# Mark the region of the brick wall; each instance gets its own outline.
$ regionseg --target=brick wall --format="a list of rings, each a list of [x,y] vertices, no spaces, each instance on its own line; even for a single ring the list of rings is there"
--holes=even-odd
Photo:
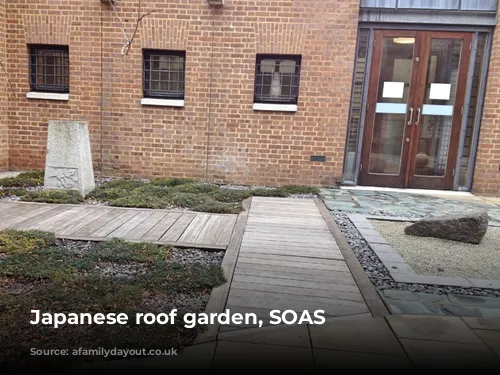
[[[7,78],[3,69],[0,67],[0,146],[0,170],[8,170],[8,149],[9,145],[8,138],[8,122],[7,118],[8,98],[9,93],[8,89]],[[6,10],[5,6],[6,0],[0,0],[0,59],[6,70],[6,36],[5,32],[6,20]]]
[[[28,2],[23,0],[8,0],[7,5],[8,26],[7,50],[9,55],[8,68],[15,92],[11,97],[9,107],[10,169],[20,169],[43,168],[45,161],[46,139],[49,120],[84,120],[89,122],[93,154],[96,168],[100,168],[100,159],[101,79],[101,5],[99,0],[32,0]],[[34,99],[26,99],[29,88],[28,43],[38,44],[62,44],[69,45],[70,55],[70,102],[65,102]]]
[[[119,21],[111,7],[98,0],[10,0],[7,9],[9,21],[8,43],[9,69],[16,91],[9,110],[11,144],[10,168],[43,168],[48,119],[83,119],[89,121],[95,169],[106,175],[145,177],[154,176],[192,177],[217,182],[278,185],[288,183],[315,185],[332,183],[341,176],[360,0],[227,0],[223,9],[211,9],[204,0],[144,0],[144,11],[156,8],[158,12],[145,19],[128,56],[122,57],[120,52],[124,39]],[[303,55],[298,113],[258,112],[252,110],[256,53],[290,53]],[[154,107],[142,106],[142,48],[187,50],[185,108]],[[70,47],[71,83],[71,101],[65,102],[25,99],[29,90],[26,43],[67,43]],[[121,18],[126,22],[128,35],[132,33],[137,0],[121,0],[115,3]],[[326,163],[309,161],[310,155],[325,155]]]
[[[500,33],[497,27],[494,33],[490,61],[483,114],[480,131],[480,135],[474,175],[472,193],[487,196],[500,196],[500,88]]]

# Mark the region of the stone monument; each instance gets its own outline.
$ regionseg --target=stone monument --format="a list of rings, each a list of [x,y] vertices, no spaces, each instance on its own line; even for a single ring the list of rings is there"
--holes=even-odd
[[[49,121],[44,185],[46,189],[76,190],[83,196],[95,189],[95,184],[91,152],[89,132],[87,123],[80,121]]]

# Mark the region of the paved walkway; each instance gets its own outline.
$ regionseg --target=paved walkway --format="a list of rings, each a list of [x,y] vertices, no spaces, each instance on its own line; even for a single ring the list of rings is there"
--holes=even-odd
[[[127,208],[121,208],[102,206],[49,204],[18,202],[0,202],[0,229],[19,229],[23,230],[32,229],[54,232],[58,238],[89,241],[100,241],[115,238],[121,238],[133,241],[143,241],[187,247],[195,247],[225,250],[228,244],[236,222],[237,215],[212,214],[193,212]]]
[[[269,321],[271,309],[301,311],[305,310],[313,311],[319,309],[325,310],[326,316],[340,316],[370,313],[352,275],[337,244],[313,199],[290,199],[253,197],[227,301],[226,308],[233,312],[255,312],[266,325]]]
[[[452,193],[431,195],[427,194],[417,194],[410,192],[400,192],[381,190],[347,189],[322,189],[321,194],[326,206],[331,210],[339,210],[364,214],[393,216],[397,217],[418,218],[429,216],[441,216],[449,214],[468,213],[487,210],[489,214],[490,220],[500,222],[500,200],[476,197],[470,194]]]
[[[427,369],[456,370],[498,370],[500,366],[500,320],[493,320],[472,318],[413,316],[396,315],[379,318],[364,316],[333,318],[319,326],[310,325],[255,328],[223,333],[217,341],[188,347],[176,357],[157,357],[119,361],[102,365],[91,365],[75,369],[74,374],[98,369],[117,373],[147,371],[184,370],[192,368],[221,371],[225,369],[238,370],[252,368],[298,369],[303,370],[320,369],[331,370],[348,369],[352,371],[358,369],[373,371],[377,370],[420,371]]]

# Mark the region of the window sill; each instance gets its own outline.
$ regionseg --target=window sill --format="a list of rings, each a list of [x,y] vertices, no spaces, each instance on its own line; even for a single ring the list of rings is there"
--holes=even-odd
[[[47,100],[64,101],[69,101],[70,97],[70,94],[55,93],[39,92],[28,92],[25,96],[29,99],[43,99]]]
[[[258,103],[254,103],[253,106],[253,110],[264,111],[271,111],[292,112],[297,112],[298,108],[298,106],[293,104],[270,104]]]
[[[184,100],[159,99],[149,98],[145,98],[141,99],[141,104],[144,105],[154,106],[173,107],[184,107]]]

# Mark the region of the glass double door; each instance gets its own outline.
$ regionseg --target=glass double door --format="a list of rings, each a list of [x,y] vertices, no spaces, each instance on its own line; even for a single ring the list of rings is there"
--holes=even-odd
[[[454,178],[463,112],[472,38],[472,33],[379,30],[375,32],[360,167],[358,183],[362,185],[405,188],[438,189],[452,189]]]

